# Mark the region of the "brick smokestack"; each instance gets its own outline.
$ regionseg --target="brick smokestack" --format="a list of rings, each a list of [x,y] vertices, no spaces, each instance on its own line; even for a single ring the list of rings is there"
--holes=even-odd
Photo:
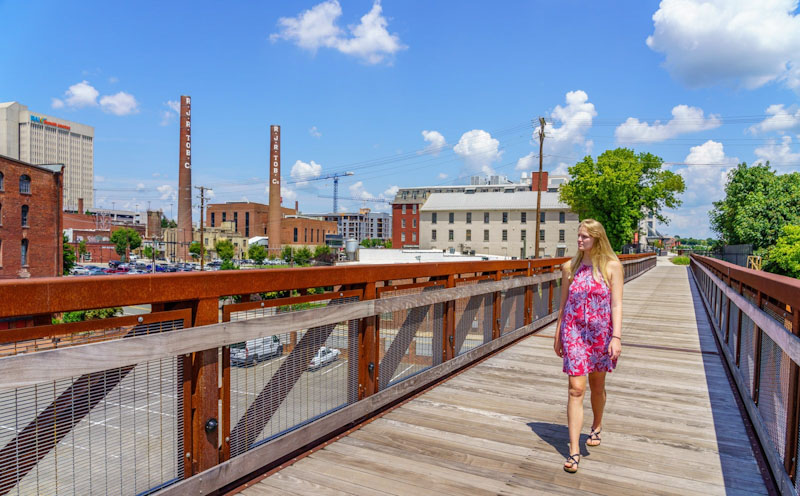
[[[192,200],[191,169],[191,98],[187,96],[180,96],[180,103],[179,126],[180,131],[179,138],[179,165],[178,206],[178,218],[177,222],[178,234],[178,243],[177,257],[185,261],[190,259],[189,246],[192,240]]]
[[[280,167],[280,126],[276,125],[271,125],[269,135],[269,148],[270,152],[269,169],[270,186],[269,193],[268,230],[268,245],[269,253],[279,257],[281,249],[281,198]]]
[[[299,213],[299,201],[296,200],[295,203],[295,214]]]
[[[546,192],[548,188],[548,172],[543,170],[541,178],[539,176],[539,172],[532,172],[531,181],[531,191],[538,191],[540,190]],[[541,187],[540,184],[540,179],[541,179]]]
[[[79,198],[78,201],[78,209],[77,213],[80,214],[84,214],[85,210],[84,209],[84,200],[83,198]]]

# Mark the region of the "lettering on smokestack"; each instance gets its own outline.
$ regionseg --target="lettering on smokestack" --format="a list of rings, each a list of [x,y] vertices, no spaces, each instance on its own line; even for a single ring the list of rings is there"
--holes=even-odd
[[[280,160],[280,126],[276,125],[271,125],[269,133],[270,138],[269,141],[270,154],[269,165],[269,203],[268,226],[268,244],[269,252],[278,256],[281,249],[281,229],[280,225],[282,216],[281,209]]]
[[[179,140],[179,180],[178,203],[178,239],[179,243],[178,258],[185,260],[190,259],[189,248],[192,241],[192,202],[191,195],[192,191],[191,178],[191,96],[180,96],[180,103],[179,126],[180,131]]]

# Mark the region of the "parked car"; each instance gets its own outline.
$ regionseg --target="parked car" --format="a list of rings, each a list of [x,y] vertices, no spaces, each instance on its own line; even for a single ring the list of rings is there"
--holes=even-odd
[[[91,271],[87,268],[82,266],[75,266],[71,271],[72,275],[80,276],[85,275],[89,275]]]
[[[278,336],[270,336],[233,344],[230,347],[230,359],[233,366],[248,366],[272,357],[280,356],[283,352],[283,346]]]
[[[119,260],[112,260],[108,262],[108,267],[111,268],[116,269],[122,262]]]
[[[111,270],[109,269],[105,269],[98,267],[87,267],[88,272],[89,271],[88,275],[94,276],[99,275],[107,275],[106,270]]]
[[[309,369],[317,369],[335,361],[339,358],[340,354],[339,350],[326,347],[321,347],[312,359],[309,365]]]

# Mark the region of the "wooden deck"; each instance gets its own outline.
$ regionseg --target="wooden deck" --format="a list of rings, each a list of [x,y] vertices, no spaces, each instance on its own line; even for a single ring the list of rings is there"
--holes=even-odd
[[[767,490],[754,458],[746,432],[696,290],[692,290],[687,269],[659,262],[659,266],[625,286],[623,352],[617,370],[607,378],[608,396],[602,446],[594,448],[584,446],[591,420],[589,397],[585,398],[585,429],[581,440],[583,456],[578,474],[568,474],[561,469],[567,450],[566,407],[566,379],[551,346],[554,325],[462,373],[356,431],[242,491],[247,496],[282,494],[434,495],[451,494],[606,494],[623,495],[656,494],[767,494]]]

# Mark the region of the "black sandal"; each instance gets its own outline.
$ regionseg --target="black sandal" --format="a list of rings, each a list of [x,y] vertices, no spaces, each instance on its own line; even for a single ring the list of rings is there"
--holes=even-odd
[[[595,447],[600,446],[602,440],[599,435],[602,431],[602,427],[596,430],[591,431],[589,438],[586,442],[586,446]],[[592,443],[597,443],[595,444],[589,444]]]
[[[568,467],[564,464],[564,470],[569,473],[575,473],[578,471],[578,467],[580,460],[580,453],[576,453],[568,456],[567,461],[572,465]],[[578,457],[577,459],[574,457]]]

